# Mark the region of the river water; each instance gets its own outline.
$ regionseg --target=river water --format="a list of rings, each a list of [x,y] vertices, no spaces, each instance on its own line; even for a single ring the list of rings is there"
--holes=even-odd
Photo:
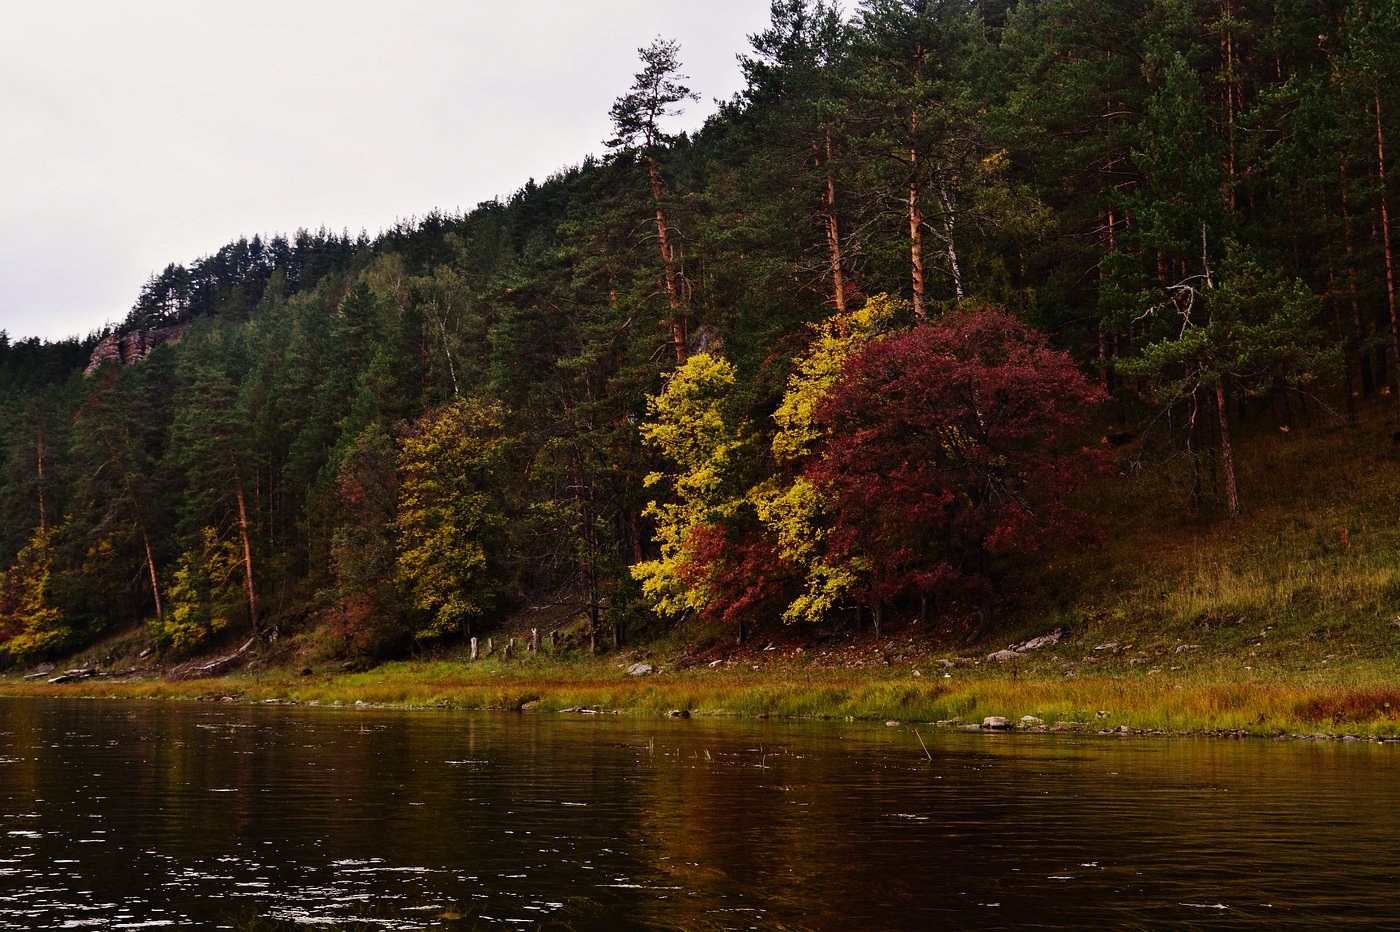
[[[1316,928],[1351,923],[1400,925],[1400,747],[1322,743],[947,733],[920,727],[930,760],[912,726],[246,706],[232,704],[0,699],[0,929],[469,929],[861,929],[1286,926]]]

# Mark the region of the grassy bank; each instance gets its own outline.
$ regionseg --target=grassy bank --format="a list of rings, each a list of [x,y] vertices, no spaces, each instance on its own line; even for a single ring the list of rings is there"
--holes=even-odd
[[[693,715],[890,720],[955,726],[981,723],[985,716],[1034,717],[1047,729],[1097,732],[1116,730],[1178,734],[1239,733],[1264,736],[1329,734],[1369,737],[1400,737],[1400,690],[1394,666],[1367,663],[1335,668],[1335,676],[1286,677],[1274,671],[1243,679],[1214,664],[1163,675],[1107,671],[1096,675],[1067,677],[1018,672],[985,661],[926,673],[918,667],[872,671],[804,667],[785,663],[754,668],[694,669],[631,677],[612,663],[526,659],[512,662],[408,662],[388,664],[367,673],[328,676],[246,675],[191,681],[96,679],[56,686],[7,681],[0,685],[0,695],[185,699],[508,710],[542,714],[581,710],[658,715],[681,709]]]

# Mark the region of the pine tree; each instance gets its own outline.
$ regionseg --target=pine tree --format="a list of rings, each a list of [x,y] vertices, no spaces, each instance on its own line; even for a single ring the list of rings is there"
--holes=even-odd
[[[688,318],[685,308],[688,302],[688,287],[666,215],[665,202],[666,187],[661,174],[659,160],[672,138],[662,126],[662,122],[681,113],[676,104],[699,98],[683,82],[687,77],[680,73],[679,47],[676,41],[659,39],[638,50],[642,66],[631,89],[614,103],[610,113],[616,136],[606,144],[619,152],[638,154],[645,163],[655,215],[655,226],[670,314],[671,339],[677,364],[686,362]]]

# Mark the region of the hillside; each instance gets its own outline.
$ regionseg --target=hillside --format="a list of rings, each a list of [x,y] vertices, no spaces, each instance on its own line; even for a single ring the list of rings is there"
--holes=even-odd
[[[1390,671],[1400,607],[1394,477],[1398,322],[1386,140],[1394,135],[1400,30],[1393,5],[1040,2],[929,5],[867,0],[847,19],[819,0],[780,0],[744,61],[749,87],[695,134],[667,136],[663,116],[689,101],[680,49],[663,39],[642,50],[635,86],[619,89],[610,152],[466,213],[413,219],[370,240],[322,231],[248,238],[152,276],[118,331],[56,344],[0,339],[0,662],[14,675],[71,657],[186,671],[248,643],[250,658],[295,669],[356,669],[399,658],[462,655],[471,640],[554,632],[561,653],[659,657],[672,666],[783,662],[805,670],[826,650],[831,669],[953,661],[953,671],[1059,677],[1269,677],[1324,685],[1336,669]],[[1000,663],[988,654],[1058,630],[1060,641]]]

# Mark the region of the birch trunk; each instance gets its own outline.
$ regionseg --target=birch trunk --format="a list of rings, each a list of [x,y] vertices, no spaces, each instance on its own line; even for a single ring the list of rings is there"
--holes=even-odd
[[[825,127],[824,141],[825,157],[825,204],[824,215],[831,273],[834,305],[838,314],[844,316],[847,312],[846,289],[844,276],[843,259],[839,224],[836,212],[836,185],[832,166],[833,156],[833,130],[829,121]]]
[[[235,492],[239,516],[240,532],[244,554],[245,579],[250,615],[250,621],[253,632],[256,636],[261,633],[259,628],[252,559],[245,498],[241,486],[235,488]]]

